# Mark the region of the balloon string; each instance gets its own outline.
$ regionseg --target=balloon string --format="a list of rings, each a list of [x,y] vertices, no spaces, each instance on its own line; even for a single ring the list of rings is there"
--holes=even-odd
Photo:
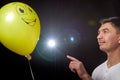
[[[30,60],[28,60],[30,70],[32,77],[33,80],[35,80],[32,70],[30,62]]]

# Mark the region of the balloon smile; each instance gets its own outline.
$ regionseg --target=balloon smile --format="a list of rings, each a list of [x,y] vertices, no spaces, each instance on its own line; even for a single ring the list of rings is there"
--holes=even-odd
[[[28,19],[22,18],[23,21],[27,24],[31,26],[34,26],[35,22],[36,24],[36,19]]]

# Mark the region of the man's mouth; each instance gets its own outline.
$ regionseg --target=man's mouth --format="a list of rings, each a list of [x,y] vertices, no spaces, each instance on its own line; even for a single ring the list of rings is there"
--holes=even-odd
[[[98,42],[98,43],[100,46],[106,43],[104,42]]]

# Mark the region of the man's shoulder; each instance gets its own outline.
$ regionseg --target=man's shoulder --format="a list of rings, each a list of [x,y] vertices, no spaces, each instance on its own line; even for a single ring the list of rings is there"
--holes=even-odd
[[[103,80],[102,77],[103,79],[103,74],[106,68],[106,61],[105,61],[99,65],[93,70],[92,74],[92,78],[96,80],[100,80],[98,79]]]
[[[97,72],[96,71],[98,72],[103,69],[105,68],[106,64],[107,61],[105,61],[99,65],[95,68],[93,72]]]
[[[107,61],[104,61],[104,62],[97,66],[96,68],[102,67],[105,66]]]

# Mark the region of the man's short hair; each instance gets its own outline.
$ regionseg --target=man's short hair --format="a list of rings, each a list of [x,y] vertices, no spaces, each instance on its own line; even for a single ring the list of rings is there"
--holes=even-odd
[[[100,24],[111,23],[113,26],[114,27],[118,29],[120,32],[120,17],[108,17],[110,18],[105,18],[100,20]]]

